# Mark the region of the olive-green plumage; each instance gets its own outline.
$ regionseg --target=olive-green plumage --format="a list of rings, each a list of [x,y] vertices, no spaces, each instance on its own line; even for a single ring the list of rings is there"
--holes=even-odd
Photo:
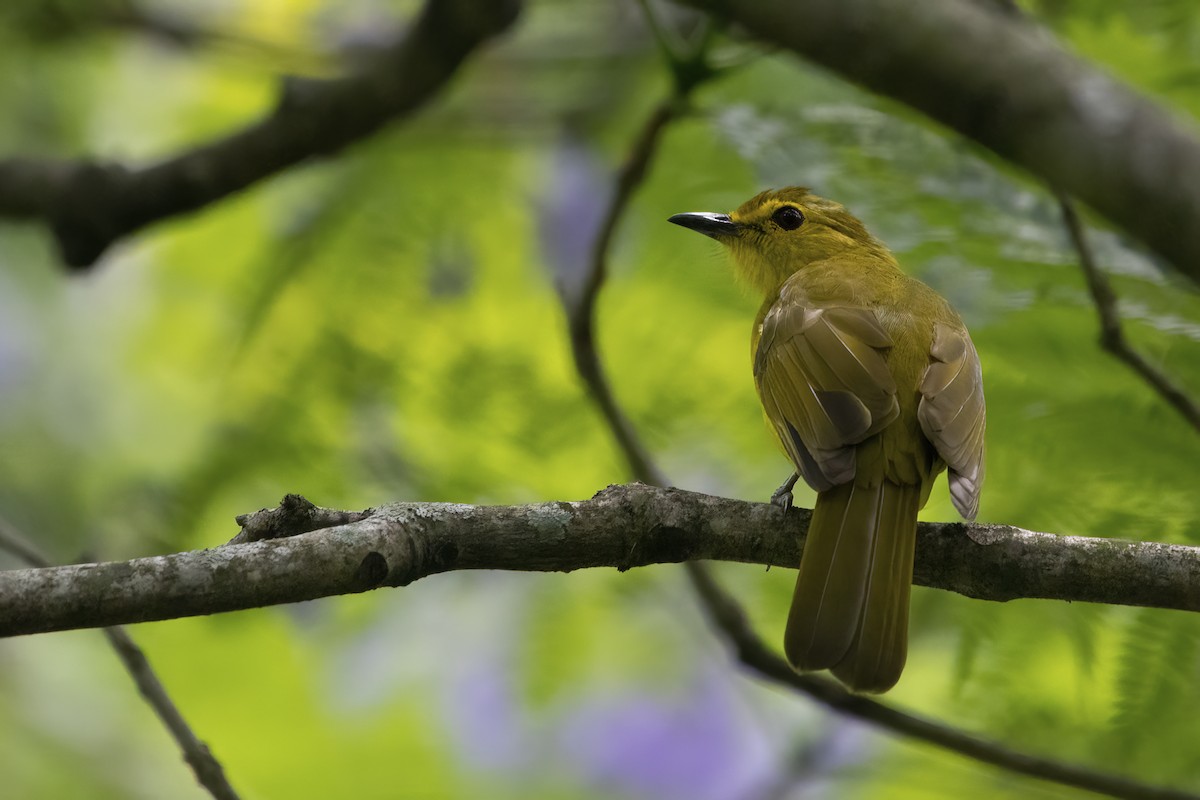
[[[784,640],[786,656],[797,670],[828,669],[854,691],[883,692],[897,683],[906,659],[908,611],[917,516],[937,475],[949,466],[952,501],[965,518],[974,519],[984,474],[984,402],[980,362],[962,320],[943,298],[919,281],[904,274],[889,251],[847,210],[800,187],[759,193],[731,214],[679,214],[670,220],[713,237],[730,248],[738,274],[765,296],[752,330],[751,349],[755,383],[767,417],[797,472],[818,494],[800,566]]]

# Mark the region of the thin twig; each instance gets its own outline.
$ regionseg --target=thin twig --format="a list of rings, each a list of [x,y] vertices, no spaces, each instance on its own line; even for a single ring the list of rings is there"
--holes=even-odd
[[[46,568],[53,566],[52,562],[48,560],[40,550],[17,531],[12,525],[0,517],[0,549],[4,550],[15,556],[21,561],[33,567]]]
[[[644,449],[627,418],[617,403],[600,362],[595,344],[595,307],[599,291],[606,279],[608,251],[618,222],[646,171],[663,130],[674,117],[679,106],[677,98],[671,97],[660,103],[646,120],[626,161],[616,178],[616,191],[603,221],[593,249],[587,281],[577,303],[571,303],[563,296],[568,316],[568,324],[572,353],[577,370],[604,417],[622,452],[629,461],[632,473],[642,482],[665,487],[668,482]]]
[[[103,628],[103,633],[133,679],[139,692],[175,740],[198,782],[218,800],[238,800],[238,795],[228,781],[221,765],[204,742],[198,738],[183,716],[152,668],[144,652],[132,639],[122,626]]]
[[[646,21],[653,37],[664,57],[669,62],[677,62],[682,60],[680,55],[681,47],[678,36],[671,30],[665,27],[651,6],[651,0],[638,0],[638,4],[641,8],[642,16]]]
[[[1016,752],[959,730],[893,709],[877,701],[848,693],[829,678],[798,674],[768,648],[752,630],[738,602],[721,588],[705,565],[690,559],[684,566],[707,617],[734,647],[742,664],[772,682],[792,688],[838,712],[867,721],[898,734],[925,741],[976,760],[1020,774],[1117,797],[1144,800],[1196,800],[1197,795],[1146,786],[1127,779]],[[594,346],[593,310],[607,273],[607,259],[615,229],[653,158],[663,130],[674,118],[673,110],[680,108],[693,86],[680,86],[677,95],[657,108],[644,125],[617,180],[616,190],[596,243],[584,301],[575,309],[569,308],[573,354],[580,376],[599,404],[634,476],[646,483],[666,486],[665,475],[658,469],[614,400]],[[703,37],[695,55],[702,60],[710,39]],[[682,71],[673,63],[672,69],[677,77]]]
[[[239,796],[229,782],[221,765],[204,742],[199,739],[183,717],[151,666],[143,651],[132,639],[123,627],[116,626],[103,629],[105,637],[132,678],[140,693],[175,740],[199,784],[218,800],[239,800]],[[0,548],[34,567],[49,568],[53,564],[37,547],[5,520],[0,517]]]
[[[774,683],[787,686],[838,712],[876,725],[898,734],[930,743],[972,759],[1027,776],[1127,800],[1194,800],[1199,796],[1180,790],[1148,786],[1129,779],[1016,751],[949,726],[895,709],[866,697],[849,693],[834,681],[812,674],[799,674],[766,646],[749,625],[744,612],[733,598],[718,585],[709,572],[693,561],[684,565],[712,624],[721,631],[732,646],[740,662],[753,672]]]
[[[666,478],[648,455],[616,400],[600,363],[595,341],[595,310],[599,293],[607,277],[609,252],[618,226],[637,188],[643,181],[660,142],[663,130],[683,112],[694,89],[719,74],[709,66],[707,55],[713,38],[714,24],[706,19],[695,49],[684,58],[676,58],[664,41],[662,50],[671,68],[674,81],[673,91],[656,106],[642,126],[627,157],[615,178],[615,189],[593,245],[586,280],[579,298],[573,301],[563,292],[562,297],[567,316],[572,353],[577,370],[627,458],[635,477],[645,483],[662,486],[669,484]]]
[[[1169,404],[1179,412],[1190,425],[1200,431],[1200,406],[1185,390],[1133,348],[1125,337],[1119,313],[1117,298],[1106,276],[1098,266],[1072,199],[1062,191],[1055,191],[1066,229],[1078,254],[1081,268],[1098,315],[1101,329],[1099,340],[1102,348],[1131,368]]]

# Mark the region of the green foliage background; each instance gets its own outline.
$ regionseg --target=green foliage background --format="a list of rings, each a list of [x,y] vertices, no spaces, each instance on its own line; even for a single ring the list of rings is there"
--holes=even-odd
[[[326,163],[307,167],[122,244],[88,275],[65,276],[41,227],[0,225],[0,512],[65,562],[83,554],[114,559],[221,544],[235,532],[232,517],[297,491],[328,507],[362,507],[396,499],[500,503],[583,498],[626,477],[622,459],[574,375],[556,283],[577,278],[614,169],[668,80],[635,3],[532,2],[514,33],[470,63],[444,96],[418,116]],[[399,590],[274,609],[140,626],[132,630],[187,716],[247,797],[753,798],[764,797],[1015,798],[1076,796],[865,728],[738,675],[700,620],[677,568],[551,575],[451,573]],[[786,56],[727,41],[720,55],[741,65],[697,95],[695,112],[675,125],[621,229],[598,317],[601,351],[619,399],[665,470],[681,488],[763,500],[789,470],[764,428],[750,379],[746,338],[756,301],[737,287],[714,244],[665,223],[678,210],[728,210],[762,187],[802,183],[844,202],[895,249],[906,267],[952,299],[969,323],[984,364],[989,410],[989,474],[980,519],[1047,531],[1200,544],[1199,436],[1095,343],[1097,323],[1051,197],[1024,176],[906,112]],[[104,21],[124,4],[14,1],[0,11],[0,147],[5,153],[150,161],[255,119],[271,104],[279,72],[331,72],[342,48],[376,43],[416,8],[412,2],[151,3],[233,35],[185,47]],[[909,670],[887,701],[1039,754],[1200,790],[1195,710],[1200,704],[1200,620],[1183,613],[1032,601],[993,604],[917,588]],[[95,631],[0,641],[0,793],[15,798],[201,797],[169,741]],[[1077,50],[1190,118],[1200,113],[1200,21],[1186,2],[1068,4],[1046,0],[1029,8]],[[1138,348],[1200,394],[1200,300],[1117,232],[1092,232]],[[772,639],[782,629],[792,574],[724,564],[720,570]],[[945,489],[936,489],[924,517],[954,519]]]

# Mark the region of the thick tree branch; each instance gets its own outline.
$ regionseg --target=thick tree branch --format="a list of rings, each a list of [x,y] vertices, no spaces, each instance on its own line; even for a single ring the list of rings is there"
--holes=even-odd
[[[16,158],[0,162],[0,215],[49,220],[65,263],[82,269],[93,264],[113,242],[159,220],[201,208],[307,159],[331,155],[427,102],[446,84],[466,57],[484,41],[506,29],[517,18],[519,0],[429,0],[407,35],[362,73],[333,80],[294,79],[286,82],[278,104],[269,116],[241,131],[149,167],[135,168],[100,162],[60,162]]]
[[[143,651],[122,627],[110,627],[103,630],[104,635],[142,695],[176,742],[199,784],[217,800],[239,800],[239,796],[228,780],[221,765],[204,742],[200,740],[184,718],[150,664]],[[53,565],[43,553],[0,517],[0,547],[35,567],[49,568]]]
[[[1015,15],[974,3],[916,3],[905,0],[813,0],[800,6],[779,0],[680,0],[737,23],[765,42],[781,45],[872,90],[912,106],[1092,206],[1117,225],[1135,235],[1191,279],[1200,283],[1200,143],[1193,132],[1155,104],[1064,50],[1049,34],[1032,28]]]
[[[201,615],[405,585],[430,575],[453,570],[569,571],[589,567],[614,567],[621,570],[652,564],[708,559],[781,566],[797,565],[810,513],[800,508],[785,514],[774,506],[635,484],[608,488],[590,500],[507,506],[408,503],[385,506],[356,521],[282,538],[128,561],[0,572],[0,637]],[[1004,600],[1028,597],[1200,610],[1200,548],[1036,533],[1006,526],[953,523],[920,524],[915,582],[983,599]]]

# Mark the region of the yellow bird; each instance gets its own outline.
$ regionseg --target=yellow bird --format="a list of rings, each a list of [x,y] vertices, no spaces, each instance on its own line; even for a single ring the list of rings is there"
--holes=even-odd
[[[980,361],[963,322],[947,301],[921,282],[904,274],[890,251],[842,206],[797,186],[758,194],[731,214],[677,213],[670,221],[712,237],[730,249],[737,273],[765,296],[754,323],[751,346],[754,380],[766,415],[797,472],[771,499],[788,508],[793,484],[801,476],[818,493],[785,632],[784,647],[789,662],[799,671],[828,669],[852,691],[885,692],[898,681],[906,659],[908,615],[918,512],[925,504],[936,476],[948,466],[951,499],[964,518],[975,519],[984,473],[985,409]]]

